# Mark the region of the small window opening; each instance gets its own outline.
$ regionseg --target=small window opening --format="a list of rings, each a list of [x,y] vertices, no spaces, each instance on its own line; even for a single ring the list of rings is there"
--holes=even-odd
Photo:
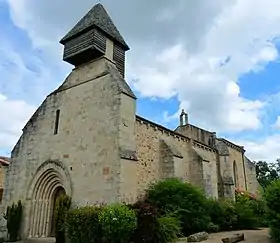
[[[58,134],[59,122],[60,110],[57,110],[56,113],[55,126],[54,131],[54,135]]]

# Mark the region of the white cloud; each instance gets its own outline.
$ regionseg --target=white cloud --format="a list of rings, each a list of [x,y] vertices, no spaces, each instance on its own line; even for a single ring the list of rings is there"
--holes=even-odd
[[[280,116],[278,116],[276,121],[274,125],[273,123],[273,128],[278,129],[280,129]]]
[[[268,136],[262,139],[254,140],[256,141],[248,140],[238,140],[234,141],[238,144],[241,144],[245,147],[247,156],[252,160],[258,161],[259,160],[263,160],[269,162],[275,162],[280,156],[279,152],[280,150],[280,134],[273,134],[275,135]]]
[[[189,112],[190,121],[211,130],[230,132],[259,129],[263,126],[262,122],[263,110],[266,106],[266,101],[260,100],[250,100],[242,97],[239,85],[239,77],[250,71],[257,72],[263,69],[268,63],[276,60],[279,55],[274,42],[276,38],[280,36],[280,0],[274,0],[214,0],[210,1],[194,0],[187,1],[177,0],[172,2],[164,0],[160,2],[126,0],[119,2],[103,0],[115,22],[132,47],[128,55],[127,70],[127,76],[130,83],[144,97],[167,99],[176,96],[180,102],[180,108],[184,108]],[[25,0],[6,0],[9,4],[12,18],[15,24],[27,32],[32,41],[34,47],[44,47],[44,52],[50,52],[55,54],[49,57],[49,63],[43,62],[41,73],[45,74],[41,80],[56,80],[57,84],[63,80],[56,74],[59,68],[49,67],[51,62],[58,63],[61,59],[61,47],[57,42],[79,19],[93,5],[92,1],[86,0],[78,3],[73,0],[62,0],[55,3],[48,1]],[[265,154],[264,146],[270,146],[273,154],[277,150],[271,141],[278,137],[269,137],[257,143],[247,142],[248,148],[253,154],[258,155],[257,144]],[[166,120],[177,118],[177,114],[164,113]],[[16,75],[13,80],[23,76]]]
[[[1,115],[0,122],[0,152],[10,150],[16,143],[26,122],[31,116],[36,107],[47,94],[61,83],[65,74],[65,65],[57,65],[57,61],[54,59],[50,59],[44,55],[44,53],[34,49],[30,49],[26,40],[16,41],[11,38],[13,37],[4,35],[0,40],[0,111]],[[17,45],[17,41],[21,44],[21,48]]]
[[[167,48],[147,64],[143,63],[132,69],[134,75],[140,78],[133,83],[134,88],[138,90],[145,96],[164,97],[168,98],[173,95],[178,95],[182,108],[186,108],[195,122],[207,128],[221,132],[240,131],[251,129],[255,130],[261,128],[261,110],[265,104],[262,100],[247,100],[241,96],[238,82],[239,77],[248,72],[252,71],[256,72],[265,67],[268,62],[274,61],[279,57],[274,41],[280,34],[279,26],[280,22],[280,12],[274,10],[280,6],[279,0],[262,1],[244,1],[236,0],[234,4],[226,7],[217,17],[212,20],[212,27],[200,38],[200,50],[193,54],[188,53],[182,44]],[[254,5],[254,11],[250,10]]]
[[[0,111],[1,115],[0,124],[0,148],[13,147],[21,134],[21,130],[27,121],[35,110],[35,106],[27,104],[24,100],[10,100],[4,95],[0,94]]]

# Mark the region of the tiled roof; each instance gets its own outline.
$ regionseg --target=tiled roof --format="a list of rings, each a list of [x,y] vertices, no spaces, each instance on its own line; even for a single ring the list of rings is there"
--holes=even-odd
[[[102,4],[98,3],[66,34],[61,40],[60,43],[64,44],[67,40],[73,37],[91,27],[92,27],[96,26],[121,44],[126,50],[129,50],[129,48],[125,41],[116,27],[105,9]]]
[[[10,162],[10,158],[2,156],[0,156],[0,163],[3,165],[8,166]]]

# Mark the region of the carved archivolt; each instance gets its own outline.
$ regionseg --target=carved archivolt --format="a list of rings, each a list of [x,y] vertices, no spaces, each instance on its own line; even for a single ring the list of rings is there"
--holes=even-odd
[[[51,227],[52,214],[54,201],[54,196],[56,192],[59,188],[63,188],[68,196],[72,196],[72,185],[70,175],[67,169],[62,162],[58,161],[46,161],[38,168],[29,186],[29,189],[27,193],[27,199],[29,203],[30,208],[28,220],[29,230],[29,237],[45,237],[49,236]]]

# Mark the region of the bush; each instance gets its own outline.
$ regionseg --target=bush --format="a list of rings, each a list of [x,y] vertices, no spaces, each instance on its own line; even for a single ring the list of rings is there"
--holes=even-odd
[[[268,220],[272,238],[275,242],[280,242],[280,180],[279,180],[272,182],[266,189],[264,195],[266,202],[266,203],[268,210]]]
[[[68,195],[59,197],[55,203],[55,233],[56,243],[65,243],[66,238],[65,240],[66,221],[66,217],[67,213],[70,208],[71,204],[71,199]]]
[[[149,203],[144,198],[139,200],[134,204],[129,207],[134,210],[136,214],[137,220],[137,227],[132,236],[131,241],[135,243],[139,243],[143,242],[148,243],[152,243],[157,242],[156,237],[158,228],[158,222],[157,218],[161,216],[160,215],[158,209],[153,205]]]
[[[17,241],[19,238],[19,232],[21,224],[22,216],[22,206],[21,201],[17,201],[19,202],[16,204],[13,203],[12,206],[8,206],[7,209],[6,213],[5,218],[7,221],[7,227],[9,236],[9,240],[13,242]]]
[[[86,206],[88,207],[84,207],[70,210],[68,213],[67,218],[67,234],[71,242],[72,243],[79,243],[83,242],[92,243],[98,243],[102,237],[101,230],[98,219],[98,216],[102,208],[98,207],[92,207]]]
[[[251,200],[250,203],[250,205],[253,211],[255,216],[256,216],[258,222],[258,226],[261,227],[268,227],[267,209],[266,206],[265,201],[261,200]]]
[[[137,220],[135,212],[131,209],[125,205],[119,204],[112,204],[114,205],[105,206],[102,210],[98,216],[99,221],[103,234],[103,238],[105,242],[118,243],[124,243],[128,242],[137,226]]]
[[[237,214],[236,212],[234,203],[230,201],[220,201],[213,199],[209,199],[208,202],[208,211],[210,214],[212,224],[210,224],[209,231],[225,231],[232,230],[236,227],[237,221]]]
[[[237,196],[235,205],[235,209],[237,214],[237,222],[235,228],[236,229],[253,229],[257,227],[258,227],[258,219],[253,210],[250,199],[246,196],[245,196],[239,195],[241,196]]]
[[[202,191],[187,183],[182,182],[177,179],[168,179],[151,185],[147,191],[147,200],[152,204],[159,208],[160,212],[163,216],[167,214],[172,213],[181,221],[182,233],[186,236],[206,229],[210,223],[210,218],[207,211],[207,200]]]
[[[166,243],[173,242],[177,240],[179,235],[180,235],[181,230],[180,227],[180,222],[177,218],[169,216],[165,216],[158,218],[158,229],[156,233],[156,238],[158,243]]]
[[[211,222],[208,226],[208,231],[212,233],[216,233],[220,231],[220,229],[219,225],[217,225]]]
[[[261,221],[263,224],[265,223],[266,215],[263,201],[250,200],[246,195],[237,195],[236,202],[230,201],[219,201],[211,199],[208,200],[208,205],[209,205],[208,209],[210,214],[211,220],[214,226],[218,226],[220,231],[236,230],[251,229],[261,226]],[[212,230],[210,226],[210,231]]]

